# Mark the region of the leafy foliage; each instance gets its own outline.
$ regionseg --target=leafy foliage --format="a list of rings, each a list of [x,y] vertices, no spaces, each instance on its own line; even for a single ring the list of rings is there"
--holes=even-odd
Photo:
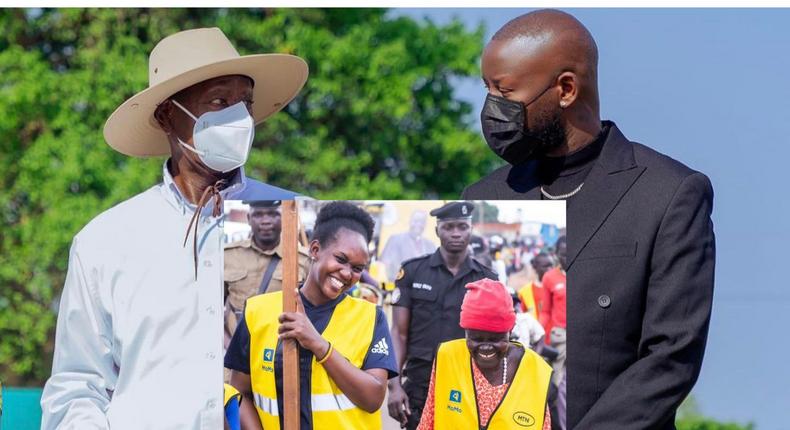
[[[698,419],[680,420],[675,423],[678,430],[754,430],[754,424],[749,424],[745,425],[728,422],[720,422],[705,418],[696,418]]]
[[[677,430],[754,430],[754,424],[749,424],[743,425],[730,422],[720,422],[706,417],[701,413],[699,404],[693,395],[689,395],[683,402],[678,410],[676,424]]]
[[[495,223],[499,222],[499,208],[496,206],[488,203],[482,200],[482,222],[489,223]]]
[[[312,73],[303,92],[285,109],[258,128],[256,143],[246,168],[249,176],[319,198],[386,198],[457,197],[463,187],[490,170],[496,162],[472,125],[470,105],[455,99],[451,79],[478,75],[477,63],[482,47],[482,28],[470,33],[458,21],[444,26],[389,16],[384,9],[53,9],[40,10],[0,9],[0,143],[0,217],[6,226],[0,233],[0,379],[16,384],[41,384],[48,374],[57,296],[64,280],[70,239],[94,215],[160,181],[162,159],[133,159],[111,151],[102,138],[102,127],[107,117],[125,99],[147,86],[147,55],[158,40],[183,29],[220,26],[243,54],[267,52],[293,53],[307,59]]]

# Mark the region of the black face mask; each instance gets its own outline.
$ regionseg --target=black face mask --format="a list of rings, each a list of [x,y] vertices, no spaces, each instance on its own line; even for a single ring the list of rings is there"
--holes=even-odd
[[[504,160],[513,165],[522,163],[536,152],[542,153],[555,146],[557,142],[544,142],[534,130],[529,130],[526,123],[527,113],[527,107],[555,86],[553,83],[527,104],[488,94],[481,113],[481,124],[484,137],[491,150]]]

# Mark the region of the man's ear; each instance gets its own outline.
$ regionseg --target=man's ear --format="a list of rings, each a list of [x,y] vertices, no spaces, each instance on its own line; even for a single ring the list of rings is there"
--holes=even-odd
[[[167,99],[158,105],[158,106],[154,113],[154,118],[165,133],[169,134],[173,132],[172,121],[171,123],[173,105],[169,99]]]
[[[559,99],[560,107],[565,108],[570,107],[578,97],[578,90],[579,78],[574,72],[566,71],[558,76],[557,81],[561,91]]]

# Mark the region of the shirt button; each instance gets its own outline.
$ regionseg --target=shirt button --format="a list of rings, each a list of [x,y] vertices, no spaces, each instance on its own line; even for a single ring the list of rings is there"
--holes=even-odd
[[[209,260],[205,260],[203,264],[206,267],[212,267],[212,262]]]
[[[210,315],[214,315],[215,313],[214,307],[210,306],[206,308],[207,313]]]
[[[611,304],[611,300],[609,296],[604,294],[598,297],[598,303],[601,308],[608,308]]]
[[[206,358],[210,360],[212,360],[216,357],[214,353],[209,352],[209,353],[206,354]]]
[[[213,400],[209,400],[207,404],[208,408],[211,409],[215,408],[216,406],[216,402]]]

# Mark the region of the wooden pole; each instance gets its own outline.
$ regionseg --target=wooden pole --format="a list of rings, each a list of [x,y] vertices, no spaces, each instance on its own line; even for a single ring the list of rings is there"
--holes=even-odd
[[[297,253],[298,237],[298,214],[295,200],[284,200],[281,207],[282,213],[282,227],[281,240],[283,255],[283,311],[288,312],[297,312],[295,289],[298,285],[298,257]],[[298,343],[293,340],[284,340],[283,345],[283,399],[283,418],[284,430],[300,430],[300,392],[299,369],[299,356]]]
[[[309,246],[308,238],[307,237],[306,232],[304,228],[300,228],[299,233],[300,242],[302,246],[307,247]]]

